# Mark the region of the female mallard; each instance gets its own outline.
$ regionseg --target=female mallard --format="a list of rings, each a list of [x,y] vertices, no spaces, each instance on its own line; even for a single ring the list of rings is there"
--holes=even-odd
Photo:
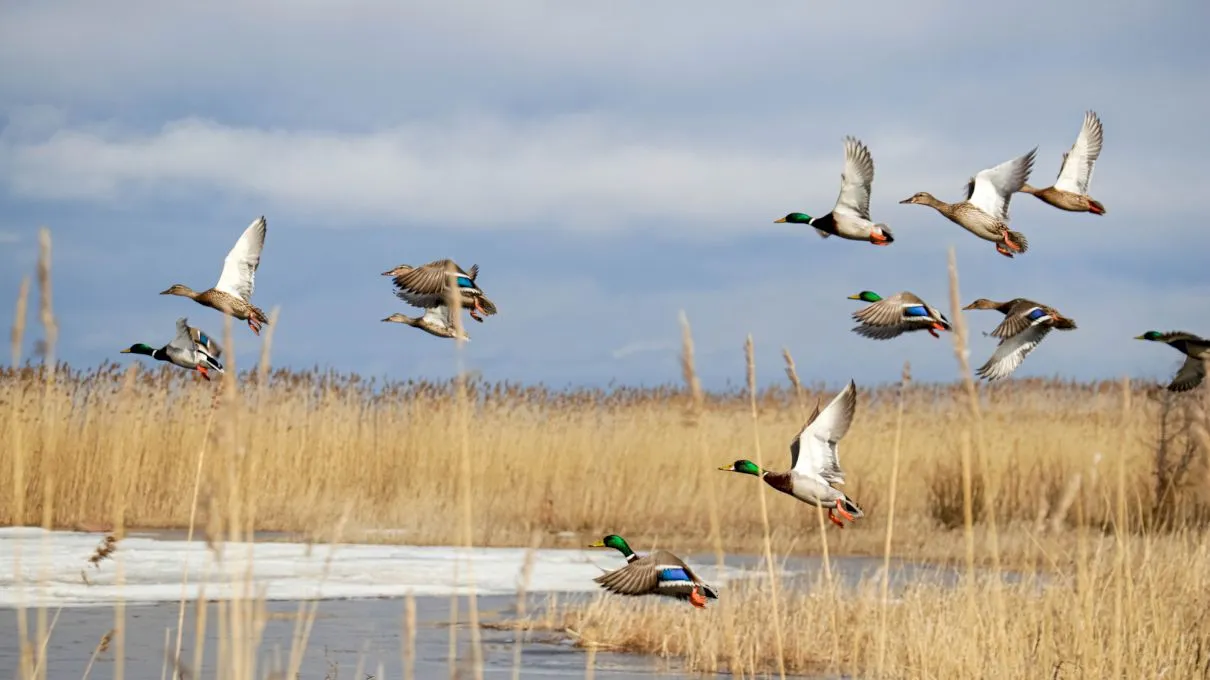
[[[1105,208],[1101,203],[1088,196],[1088,189],[1094,166],[1102,147],[1103,131],[1101,123],[1094,111],[1087,111],[1077,140],[1069,152],[1064,152],[1058,177],[1052,186],[1039,189],[1024,183],[1019,191],[1031,194],[1048,204],[1066,211],[1087,212],[1098,215],[1105,215]]]
[[[702,581],[685,562],[667,550],[657,550],[641,558],[636,555],[622,537],[612,534],[588,547],[607,547],[616,549],[626,557],[626,566],[593,579],[605,589],[616,594],[635,596],[652,594],[687,600],[695,607],[705,608],[706,598],[718,599],[716,590]]]
[[[1012,195],[1023,187],[1031,172],[1036,153],[1036,147],[1025,155],[1005,162],[992,168],[982,170],[968,181],[965,201],[951,204],[941,201],[927,192],[920,192],[899,202],[903,204],[919,204],[933,207],[945,217],[983,239],[996,243],[996,251],[1012,259],[1014,253],[1025,253],[1028,248],[1028,241],[1022,233],[1008,230],[1009,216],[1008,207]]]
[[[226,257],[218,283],[212,288],[198,293],[183,284],[175,284],[160,293],[188,297],[196,302],[248,323],[249,327],[257,336],[262,325],[269,323],[264,312],[250,302],[254,286],[255,274],[259,264],[267,229],[266,219],[262,216],[249,225]]]
[[[790,446],[792,468],[784,473],[762,470],[750,460],[739,460],[718,470],[731,471],[760,477],[770,486],[799,500],[828,510],[828,519],[843,529],[844,523],[834,515],[834,510],[850,521],[863,517],[864,513],[854,501],[831,484],[844,484],[845,476],[839,465],[838,444],[847,432],[855,415],[856,403],[855,383],[851,381],[821,412],[817,404],[815,411]]]
[[[423,316],[412,318],[397,312],[382,320],[384,322],[393,322],[402,323],[425,331],[436,336],[446,338],[454,338],[458,337],[469,342],[470,338],[464,328],[460,336],[457,333],[450,309],[445,305],[427,308]]]
[[[146,355],[160,361],[166,361],[183,368],[196,371],[209,381],[209,369],[223,373],[223,366],[218,360],[222,353],[221,347],[209,336],[199,329],[187,326],[187,318],[183,317],[176,321],[177,334],[170,343],[159,349],[154,349],[146,344],[138,343],[120,351],[120,353],[132,353]]]
[[[922,299],[908,291],[903,291],[885,299],[871,291],[863,291],[857,294],[849,296],[848,299],[873,303],[852,314],[852,318],[862,323],[851,330],[868,338],[883,340],[896,337],[905,332],[924,330],[936,338],[940,338],[937,332],[951,330],[950,322],[942,313],[925,303]]]
[[[988,335],[1001,338],[996,350],[984,365],[977,370],[978,375],[990,381],[1006,377],[1013,372],[1040,343],[1052,329],[1072,330],[1077,327],[1073,320],[1062,315],[1054,308],[1023,298],[1017,298],[1003,303],[980,298],[963,308],[964,310],[993,309],[1003,313],[1006,318]]]
[[[441,259],[419,267],[403,264],[381,275],[392,277],[397,296],[409,304],[426,309],[447,303],[446,296],[451,281],[454,281],[461,295],[462,304],[476,321],[484,321],[478,314],[493,315],[498,312],[495,306],[477,285],[478,264],[472,265],[468,273],[450,259]]]
[[[893,234],[886,224],[872,222],[869,212],[869,206],[872,182],[874,178],[874,164],[868,148],[860,141],[852,137],[845,137],[845,162],[841,177],[842,181],[840,193],[832,211],[826,215],[815,217],[799,212],[792,212],[774,223],[789,223],[806,224],[815,228],[821,237],[826,238],[832,234],[845,239],[871,242],[875,245],[886,246],[894,241]]]
[[[1136,337],[1134,339],[1163,342],[1188,356],[1166,389],[1176,392],[1182,392],[1195,388],[1204,380],[1206,373],[1205,360],[1210,359],[1210,340],[1182,331],[1171,331],[1162,333],[1153,330]]]

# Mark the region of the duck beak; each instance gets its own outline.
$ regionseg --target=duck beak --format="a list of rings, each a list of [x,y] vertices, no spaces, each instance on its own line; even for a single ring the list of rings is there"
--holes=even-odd
[[[913,198],[915,197],[909,197],[909,198],[899,201],[899,204],[909,204],[913,203]]]
[[[130,349],[129,348],[125,348],[120,350],[120,353],[131,353]]]
[[[784,217],[782,218],[781,218],[774,220],[774,223],[784,223],[787,221]]]
[[[596,542],[591,544],[586,547],[595,547],[593,548],[602,547],[606,547],[603,542],[604,541],[598,541]]]
[[[1136,336],[1132,339],[1139,340],[1146,340],[1146,338],[1142,335],[1138,336]]]
[[[729,465],[727,466],[722,466],[718,468],[717,469],[721,471],[734,471],[734,465]]]
[[[970,310],[974,309],[974,303],[973,302],[961,308],[964,310]]]
[[[856,294],[847,297],[847,299],[854,300],[861,300],[861,299],[860,295]]]

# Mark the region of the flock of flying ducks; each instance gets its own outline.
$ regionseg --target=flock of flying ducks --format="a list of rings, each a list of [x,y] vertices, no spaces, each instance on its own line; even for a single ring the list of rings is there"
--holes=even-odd
[[[998,253],[1010,258],[1029,250],[1025,234],[1009,229],[1009,201],[1014,193],[1029,193],[1048,204],[1066,211],[1105,215],[1105,206],[1087,194],[1093,169],[1102,147],[1103,129],[1096,113],[1088,111],[1075,144],[1065,153],[1054,185],[1039,189],[1027,184],[1037,149],[978,173],[967,183],[965,200],[948,204],[923,191],[899,203],[929,206],[978,237],[994,243]],[[865,516],[858,504],[833,485],[845,483],[838,456],[838,444],[849,429],[856,410],[856,387],[852,381],[821,411],[818,407],[791,444],[791,468],[784,472],[764,470],[748,459],[718,469],[759,477],[776,490],[828,511],[827,518],[839,527]],[[395,313],[381,321],[403,323],[439,337],[470,340],[452,313],[459,306],[478,322],[498,311],[477,283],[478,265],[467,271],[448,258],[417,266],[402,264],[381,274],[391,277],[396,297],[424,311],[418,318]],[[831,212],[816,218],[797,211],[775,221],[809,225],[824,238],[832,236],[888,247],[895,239],[888,225],[872,221],[868,211],[875,164],[865,144],[847,136],[840,194]],[[717,599],[717,591],[706,584],[680,559],[663,549],[639,558],[622,537],[612,534],[590,547],[611,547],[622,553],[628,564],[594,579],[607,591],[627,595],[662,595],[690,601],[694,606],[703,607],[707,598]],[[269,322],[264,312],[250,301],[268,226],[263,215],[248,226],[227,256],[217,284],[201,293],[176,283],[160,294],[183,296],[246,323],[256,335]],[[1005,317],[989,335],[1000,339],[995,352],[976,373],[986,380],[1008,377],[1052,330],[1074,330],[1077,323],[1050,306],[1022,298],[1001,302],[980,298],[962,309],[1000,311]],[[952,329],[947,317],[908,290],[885,298],[869,290],[849,297],[869,304],[851,315],[860,324],[851,330],[867,339],[886,340],[917,330],[933,335]],[[207,333],[190,326],[183,316],[176,321],[176,338],[159,349],[139,343],[120,351],[146,355],[196,372],[209,380],[209,371],[223,372],[220,347]],[[1167,389],[1179,392],[1197,387],[1205,377],[1204,359],[1210,359],[1210,340],[1189,333],[1148,331],[1135,339],[1164,342],[1187,356]]]

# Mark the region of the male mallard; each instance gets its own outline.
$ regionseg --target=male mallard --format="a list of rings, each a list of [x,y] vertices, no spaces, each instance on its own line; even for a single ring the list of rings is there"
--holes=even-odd
[[[842,491],[833,487],[833,483],[844,484],[845,476],[839,465],[838,444],[847,432],[854,417],[856,406],[855,383],[851,381],[821,412],[818,405],[809,420],[790,445],[792,468],[784,473],[762,470],[750,460],[737,460],[732,465],[717,468],[724,471],[731,471],[760,477],[770,486],[799,500],[828,510],[828,519],[843,529],[844,523],[834,515],[834,510],[851,522],[865,515],[860,507]]]
[[[702,581],[685,562],[669,551],[657,550],[641,558],[634,554],[625,540],[620,536],[611,534],[588,547],[607,547],[616,549],[626,557],[626,566],[593,579],[605,589],[616,594],[635,596],[652,594],[687,600],[695,607],[705,608],[706,598],[718,599],[716,590]]]
[[[264,312],[250,302],[254,286],[255,274],[259,264],[267,229],[266,219],[262,216],[249,225],[225,258],[223,269],[217,284],[212,288],[198,293],[183,284],[175,284],[160,293],[188,297],[201,304],[248,323],[249,327],[257,336],[262,325],[269,323]]]
[[[425,331],[438,337],[449,338],[462,337],[460,338],[467,341],[471,340],[464,328],[460,337],[456,334],[454,322],[448,306],[444,305],[427,308],[423,316],[412,318],[400,313],[394,313],[381,321],[402,323]]]
[[[183,317],[176,321],[177,334],[170,343],[159,349],[154,349],[146,344],[138,343],[120,351],[120,353],[132,353],[146,355],[160,361],[166,361],[186,369],[195,370],[209,381],[210,377],[208,371],[212,369],[220,373],[224,371],[223,366],[218,360],[222,353],[221,347],[209,336],[199,329],[187,326],[187,318]]]
[[[848,299],[873,303],[852,314],[852,318],[862,323],[851,330],[863,336],[881,340],[893,338],[905,332],[925,330],[935,338],[940,338],[936,331],[951,330],[950,322],[942,313],[925,303],[922,299],[908,291],[903,291],[885,299],[871,291],[863,291],[857,294],[849,296]]]
[[[476,321],[484,321],[478,314],[493,315],[498,311],[494,305],[477,285],[478,264],[472,265],[468,273],[450,259],[441,259],[419,267],[403,264],[381,274],[392,277],[397,296],[412,305],[427,309],[446,303],[446,293],[451,281],[455,282],[461,295],[462,304]]]
[[[1188,356],[1166,389],[1171,391],[1182,392],[1195,388],[1204,380],[1206,373],[1205,360],[1210,358],[1210,340],[1182,331],[1171,331],[1162,333],[1153,330],[1136,337],[1134,339],[1163,342]]]
[[[1062,315],[1054,308],[1023,298],[1017,298],[1003,303],[980,298],[963,308],[964,310],[995,309],[1006,315],[1002,322],[988,335],[1001,338],[996,350],[984,365],[977,370],[978,375],[990,381],[1006,377],[1015,370],[1052,329],[1072,330],[1077,327],[1073,320]]]
[[[1099,156],[1103,141],[1103,131],[1101,123],[1094,111],[1087,111],[1078,138],[1069,152],[1064,152],[1060,171],[1053,186],[1039,189],[1024,183],[1019,191],[1031,194],[1048,204],[1066,211],[1087,212],[1098,215],[1106,214],[1103,205],[1087,195],[1094,164]]]
[[[872,222],[869,212],[871,185],[874,178],[874,164],[868,148],[854,137],[845,137],[845,160],[840,193],[832,211],[826,215],[815,217],[799,212],[793,212],[774,222],[806,224],[815,228],[822,238],[834,235],[851,240],[867,241],[880,246],[890,245],[894,239],[891,231],[886,224]]]
[[[1025,253],[1028,248],[1028,241],[1022,233],[1008,230],[1009,216],[1008,207],[1012,194],[1020,190],[1028,179],[1036,154],[1036,147],[1025,155],[1005,162],[992,168],[982,170],[969,180],[964,201],[952,204],[941,201],[927,192],[919,192],[899,203],[904,204],[919,204],[933,207],[945,217],[983,239],[994,242],[999,253],[1012,259],[1014,253]]]

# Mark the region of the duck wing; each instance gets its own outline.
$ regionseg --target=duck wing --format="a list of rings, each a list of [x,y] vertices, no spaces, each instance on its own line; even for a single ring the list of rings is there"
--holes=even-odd
[[[845,159],[840,192],[832,212],[869,221],[869,208],[872,182],[874,178],[874,163],[867,147],[860,141],[852,137],[845,137]]]
[[[474,288],[473,278],[453,261],[449,259],[442,259],[417,267],[410,268],[393,277],[392,281],[397,296],[412,305],[427,308],[442,304],[451,282],[456,279],[460,288]],[[471,269],[477,273],[477,265]],[[456,277],[449,276],[452,270]]]
[[[1047,325],[1040,325],[1036,323],[1025,330],[1001,341],[992,355],[985,364],[976,371],[978,375],[990,381],[1006,377],[1016,370],[1028,354],[1033,351],[1052,329]]]
[[[1019,298],[1011,301],[1004,318],[999,325],[988,334],[993,337],[1004,338],[1012,337],[1025,330],[1035,323],[1041,323],[1050,318],[1042,304],[1033,301]]]
[[[714,589],[702,583],[693,571],[681,560],[673,554],[664,550],[657,550],[618,569],[594,578],[594,581],[610,592],[625,595],[634,595],[656,594],[674,597],[688,597],[696,586],[708,597],[717,599],[717,594]]]
[[[265,218],[261,216],[247,227],[237,242],[224,259],[224,265],[215,289],[236,296],[249,303],[254,289],[255,274],[258,268],[267,231],[267,224]]]
[[[791,444],[791,469],[795,472],[831,483],[843,484],[845,478],[839,464],[838,443],[847,433],[855,415],[856,401],[855,383],[851,381],[821,412],[817,406],[815,412]]]
[[[1093,170],[1102,148],[1103,140],[1103,128],[1097,115],[1092,111],[1087,111],[1079,134],[1070,151],[1064,152],[1062,164],[1054,186],[1057,189],[1083,195],[1087,194]]]
[[[188,331],[191,338],[198,348],[199,348],[212,358],[217,358],[221,357],[223,351],[220,345],[214,339],[199,328],[192,327],[188,327]]]
[[[967,201],[987,214],[1005,222],[1009,221],[1008,208],[1012,194],[1019,190],[1027,181],[1031,172],[1036,154],[1036,147],[1028,153],[990,168],[979,171],[968,183]]]
[[[1187,356],[1185,360],[1169,385],[1168,390],[1176,392],[1183,392],[1197,387],[1204,379],[1206,375],[1206,368],[1202,359],[1191,356]]]

